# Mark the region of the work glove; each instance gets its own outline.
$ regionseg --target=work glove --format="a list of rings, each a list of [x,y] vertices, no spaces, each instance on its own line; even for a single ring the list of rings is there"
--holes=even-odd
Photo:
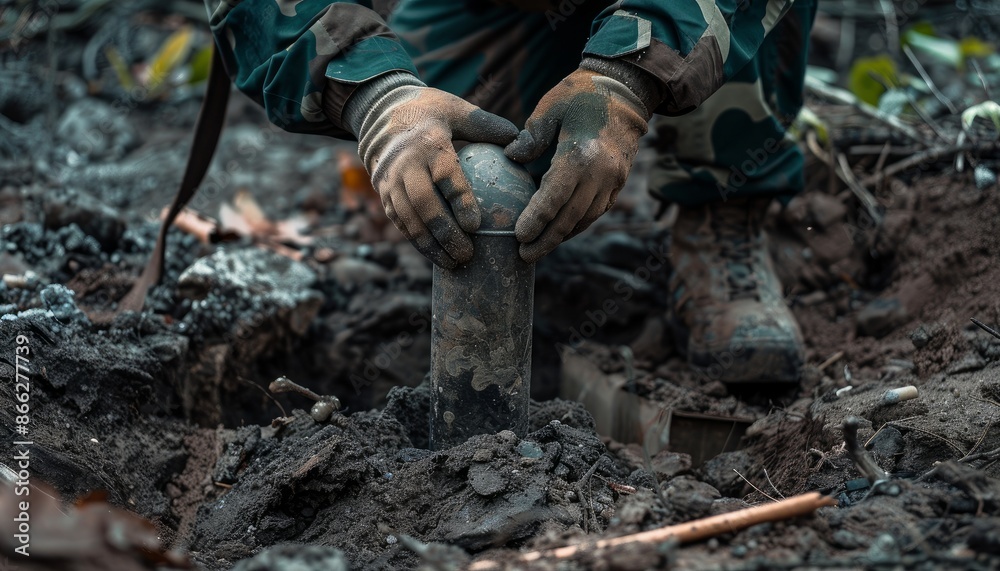
[[[505,154],[516,162],[527,163],[539,158],[553,143],[557,143],[554,157],[536,192],[516,223],[515,234],[520,243],[520,255],[526,262],[533,263],[550,252],[563,241],[583,231],[613,205],[626,180],[637,151],[639,138],[645,134],[652,111],[663,97],[652,76],[631,64],[587,57],[578,69],[564,79],[542,98],[515,141],[506,147]]]
[[[469,234],[476,231],[481,224],[481,213],[469,182],[462,171],[452,140],[507,145],[519,132],[513,123],[443,91],[427,87],[409,73],[393,73],[372,80],[358,88],[344,107],[342,121],[358,138],[360,155],[389,218],[401,232],[422,254],[441,267],[452,268],[469,261],[474,253]]]

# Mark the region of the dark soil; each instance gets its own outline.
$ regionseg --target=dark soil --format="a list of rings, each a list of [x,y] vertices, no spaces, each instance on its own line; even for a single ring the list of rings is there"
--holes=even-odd
[[[809,517],[758,526],[697,543],[588,551],[567,562],[542,559],[534,567],[550,569],[996,569],[1000,555],[1000,341],[970,323],[972,316],[994,327],[1000,322],[998,187],[977,188],[970,168],[959,174],[947,160],[900,176],[875,192],[886,213],[880,229],[866,223],[857,199],[840,185],[829,186],[826,164],[810,162],[807,192],[775,211],[770,223],[772,252],[809,347],[803,382],[793,387],[728,387],[685,366],[666,325],[665,296],[672,209],[659,219],[642,186],[652,151],[645,147],[614,212],[538,264],[530,431],[480,436],[450,450],[428,451],[430,308],[431,265],[368,210],[346,208],[338,153],[350,144],[278,132],[240,95],[232,96],[227,127],[210,176],[216,183],[193,207],[213,217],[241,188],[251,191],[272,221],[310,212],[315,243],[300,249],[301,262],[258,247],[249,238],[209,245],[172,230],[166,272],[143,312],[106,319],[136,278],[154,243],[157,215],[179,180],[199,99],[185,92],[108,114],[116,93],[88,94],[84,81],[68,71],[57,79],[58,105],[45,106],[31,90],[3,90],[4,140],[0,147],[0,275],[0,376],[13,379],[16,337],[30,342],[32,477],[72,499],[103,489],[109,502],[153,521],[163,544],[186,551],[205,570],[348,569],[455,569],[477,557],[511,562],[516,550],[551,547],[654,529],[818,489],[839,501]],[[680,450],[668,428],[674,411],[747,421],[738,444],[699,460]],[[346,408],[326,422],[313,421],[303,396],[268,393],[268,384],[282,374],[322,395],[336,395]],[[861,418],[860,440],[891,478],[871,487],[845,451],[842,424],[850,416]],[[45,86],[45,47],[36,41],[7,66]],[[0,391],[0,425],[5,443],[17,440],[11,390]],[[73,558],[34,558],[17,569],[91,569]],[[886,390],[917,386],[919,398],[885,405]],[[813,102],[826,117],[844,115],[849,109]],[[79,69],[78,55],[60,54],[60,69]],[[80,133],[102,132],[99,142],[80,149]],[[977,157],[994,168],[997,157]]]

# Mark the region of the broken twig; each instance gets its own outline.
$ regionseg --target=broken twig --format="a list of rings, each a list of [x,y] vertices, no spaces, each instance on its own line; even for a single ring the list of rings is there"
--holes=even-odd
[[[753,507],[689,522],[625,536],[584,543],[546,550],[528,552],[507,560],[484,560],[475,562],[469,567],[469,571],[483,571],[502,568],[506,564],[522,565],[545,558],[566,559],[586,550],[595,550],[646,543],[659,543],[669,540],[675,540],[682,543],[705,539],[725,533],[738,531],[760,523],[779,521],[807,515],[822,507],[833,506],[838,502],[815,491],[769,504]]]
[[[932,162],[959,153],[969,151],[985,151],[993,149],[997,146],[991,142],[983,144],[969,143],[943,146],[932,148],[920,153],[915,154],[905,159],[886,167],[884,171],[876,173],[860,182],[862,186],[869,187],[878,184],[884,179],[895,175],[926,162]]]
[[[971,318],[971,321],[976,325],[988,333],[997,338],[1000,339],[1000,333],[975,318]]]
[[[843,434],[847,451],[856,466],[863,476],[873,485],[877,482],[888,479],[888,474],[880,467],[875,462],[870,454],[860,443],[858,439],[858,430],[860,426],[860,420],[856,417],[851,416],[844,421],[843,428]]]

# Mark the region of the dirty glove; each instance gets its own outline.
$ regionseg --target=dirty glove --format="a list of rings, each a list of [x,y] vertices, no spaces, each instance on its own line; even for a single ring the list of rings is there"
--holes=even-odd
[[[426,86],[409,73],[392,73],[372,80],[359,87],[344,107],[342,121],[359,139],[359,153],[379,194],[387,215],[401,232],[423,254],[439,266],[451,268],[472,259],[473,247],[469,234],[480,227],[481,214],[470,183],[462,172],[452,140],[483,142],[505,145],[516,137],[517,129],[510,121],[486,112],[456,96]]]
[[[520,244],[520,255],[526,262],[533,263],[551,251],[563,241],[581,232],[611,207],[625,182],[638,148],[638,140],[647,130],[647,121],[663,97],[651,75],[627,63],[586,57],[580,68],[564,79],[543,97],[516,140],[505,148],[506,156],[524,164],[538,158],[556,141],[555,154],[539,188],[516,223],[515,232]]]

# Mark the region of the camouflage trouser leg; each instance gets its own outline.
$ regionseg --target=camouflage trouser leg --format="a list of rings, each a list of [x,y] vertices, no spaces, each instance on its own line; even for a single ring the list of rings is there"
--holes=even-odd
[[[650,191],[656,198],[684,205],[693,205],[754,195],[770,195],[786,200],[804,187],[803,156],[795,142],[786,138],[786,129],[801,110],[804,77],[808,53],[808,38],[815,15],[815,2],[797,2],[769,35],[752,61],[693,112],[677,117],[654,116],[652,125],[657,135],[656,145],[658,158],[650,173]]]
[[[577,68],[594,17],[610,3],[606,0],[591,0],[567,4],[572,7],[572,13],[527,12],[508,7],[499,7],[487,0],[456,2],[452,0],[402,0],[388,20],[389,26],[399,37],[418,69],[422,80],[430,86],[458,95],[488,111],[501,115],[521,127],[543,95],[563,78]]]

